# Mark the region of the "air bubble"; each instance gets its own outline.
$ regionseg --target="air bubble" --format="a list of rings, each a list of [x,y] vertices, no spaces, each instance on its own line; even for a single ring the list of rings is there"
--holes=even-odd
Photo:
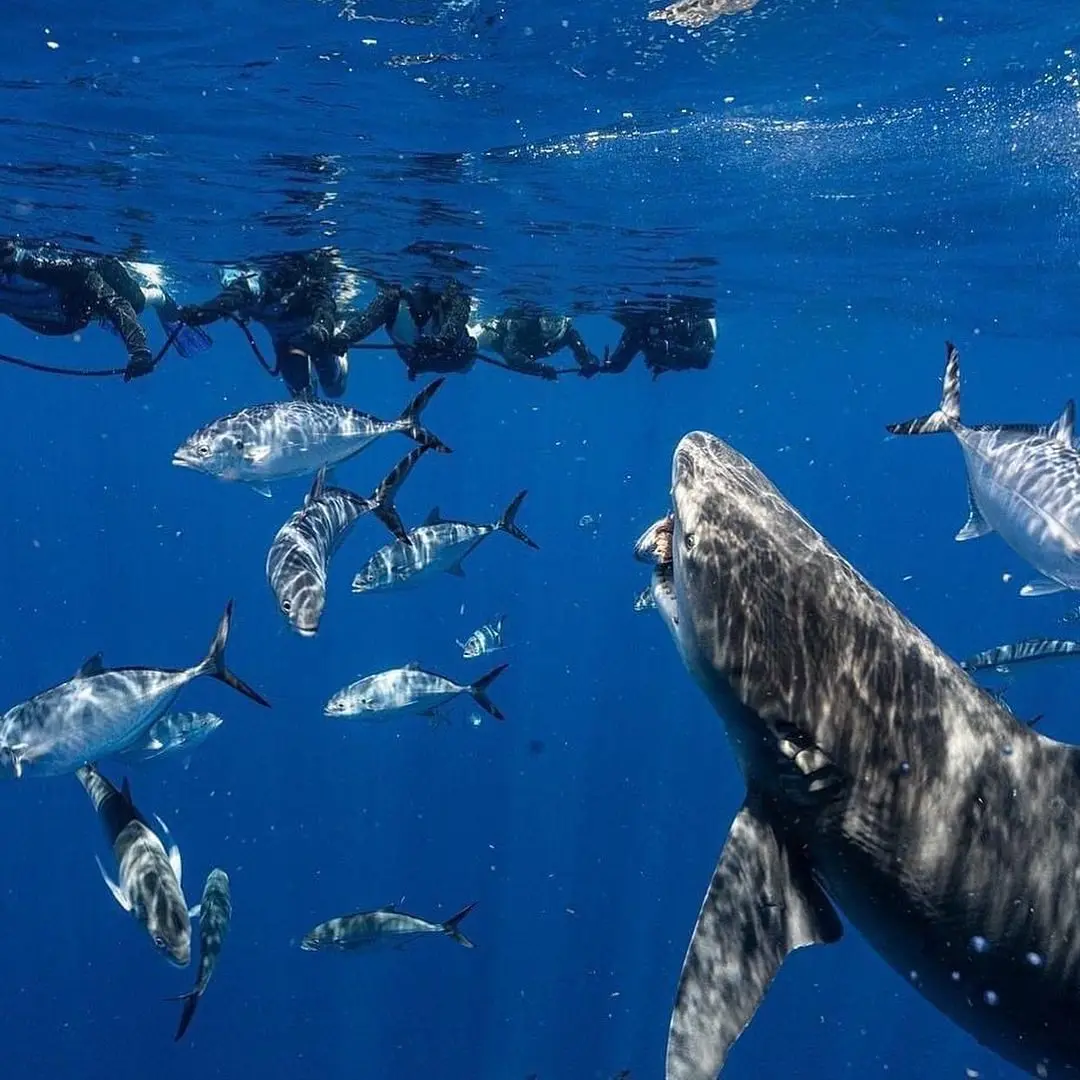
[[[998,996],[994,990],[988,990],[984,992],[983,998],[987,1005],[992,1006],[996,1006],[998,1003]]]
[[[977,953],[986,953],[989,949],[989,944],[986,938],[979,935],[972,937],[969,943],[971,950]]]
[[[1041,955],[1035,952],[1028,952],[1025,957],[1026,962],[1033,967],[1040,967],[1043,963],[1043,959]]]

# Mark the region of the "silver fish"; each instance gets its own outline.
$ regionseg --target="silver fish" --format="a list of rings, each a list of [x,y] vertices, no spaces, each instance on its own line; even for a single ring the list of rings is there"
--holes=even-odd
[[[421,413],[445,379],[438,378],[421,391],[396,420],[385,421],[340,403],[302,398],[253,406],[214,421],[188,438],[175,452],[172,464],[205,473],[223,480],[243,482],[253,486],[260,494],[269,495],[267,484],[284,478],[315,474],[322,466],[330,467],[355,456],[384,434],[401,432],[421,444],[449,454],[450,449],[420,424]]]
[[[317,632],[325,605],[329,562],[358,519],[368,513],[373,513],[396,536],[403,540],[408,536],[392,501],[416,461],[431,447],[421,446],[414,450],[394,468],[369,499],[344,489],[325,485],[325,468],[320,470],[303,506],[289,517],[277,534],[267,556],[266,575],[281,611],[291,627],[302,636],[311,637]]]
[[[886,427],[894,435],[914,435],[952,432],[960,443],[966,461],[970,516],[954,539],[964,541],[996,531],[1009,546],[1042,575],[1020,588],[1020,596],[1042,596],[1068,589],[1080,589],[1080,453],[1074,444],[1075,404],[1070,399],[1058,420],[1049,426],[1017,424],[965,426],[960,419],[960,384],[959,355],[953,343],[946,343],[947,359],[940,408],[932,414]]]
[[[162,716],[151,725],[139,741],[114,756],[125,762],[142,763],[182,750],[189,750],[200,744],[223,723],[222,718],[213,713],[183,712],[171,712]]]
[[[652,594],[651,586],[646,588],[637,594],[634,599],[633,606],[634,611],[639,613],[656,607]]]
[[[174,1041],[180,1041],[191,1022],[198,1004],[210,981],[230,926],[232,911],[230,884],[228,876],[224,870],[214,868],[210,873],[205,883],[201,901],[197,908],[200,921],[200,953],[196,984],[192,991],[173,1000],[182,1000],[184,1004],[177,1032]]]
[[[469,694],[478,705],[498,720],[506,719],[486,693],[493,681],[510,665],[500,665],[470,685],[460,685],[445,677],[422,669],[415,663],[402,668],[393,669],[360,679],[339,691],[329,699],[324,709],[326,716],[353,717],[382,721],[410,714],[436,717],[438,708],[462,694]]]
[[[522,491],[515,497],[498,522],[484,525],[444,520],[436,506],[422,525],[408,533],[408,542],[399,540],[375,553],[354,579],[352,589],[357,593],[417,584],[421,576],[427,573],[445,572],[461,577],[465,576],[461,563],[485,538],[496,532],[505,532],[534,549],[539,547],[514,522],[527,491]]]
[[[393,905],[381,909],[338,917],[320,924],[303,937],[300,947],[306,951],[331,950],[349,951],[367,948],[381,944],[387,944],[399,947],[419,937],[434,934],[445,935],[467,948],[473,948],[473,944],[459,929],[460,924],[476,906],[475,901],[444,922],[436,923],[397,910]]]
[[[473,632],[464,642],[458,641],[458,645],[462,650],[463,659],[474,659],[492,652],[501,650],[505,647],[503,643],[502,632],[504,616],[499,614],[493,622],[482,626]]]
[[[1034,638],[1007,645],[995,647],[973,655],[962,661],[960,666],[969,672],[990,668],[996,669],[1002,673],[1007,673],[1008,666],[1044,659],[1080,654],[1080,642],[1043,638]]]
[[[99,653],[87,660],[74,677],[8,710],[0,719],[0,767],[0,775],[59,775],[73,772],[81,766],[115,755],[137,744],[146,730],[168,710],[184,687],[200,676],[209,676],[227,684],[266,708],[270,703],[226,668],[225,653],[233,607],[231,599],[220,621],[215,637],[204,660],[184,670],[129,667],[105,670]]]
[[[76,774],[90,798],[101,821],[118,866],[119,883],[112,881],[98,858],[98,866],[104,880],[117,903],[136,918],[148,933],[156,949],[177,966],[186,967],[190,960],[191,929],[189,912],[181,888],[182,866],[179,849],[171,840],[168,853],[161,839],[133,804],[128,781],[118,790],[90,764],[77,770]],[[158,822],[167,838],[169,833],[159,817]]]

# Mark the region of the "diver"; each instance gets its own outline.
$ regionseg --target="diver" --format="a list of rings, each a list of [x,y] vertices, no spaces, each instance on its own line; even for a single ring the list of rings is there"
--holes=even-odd
[[[348,359],[344,349],[334,349],[333,342],[338,317],[337,298],[339,264],[333,253],[323,250],[280,254],[262,262],[262,266],[226,269],[221,273],[222,293],[202,304],[182,308],[181,318],[191,326],[201,326],[229,316],[243,323],[252,320],[262,325],[270,335],[274,350],[276,367],[292,397],[311,395],[316,390],[313,369],[324,395],[337,398],[345,392],[348,375]]]
[[[568,316],[555,314],[531,305],[524,304],[508,308],[498,316],[481,319],[469,325],[468,329],[479,349],[495,353],[503,358],[510,369],[554,380],[559,374],[553,366],[541,362],[565,348],[570,349],[580,369],[598,369],[599,360],[588,348]]]
[[[686,297],[668,299],[661,306],[645,309],[623,302],[613,318],[623,326],[623,332],[614,350],[610,352],[606,348],[603,362],[596,368],[582,368],[581,374],[588,376],[598,373],[618,373],[624,371],[640,351],[655,380],[664,371],[706,369],[713,358],[717,336],[715,306],[712,301]]]
[[[380,328],[384,329],[407,368],[410,381],[421,373],[464,373],[471,369],[476,360],[477,346],[468,328],[472,300],[458,282],[452,279],[441,291],[426,283],[418,283],[407,289],[396,285],[379,285],[377,295],[363,312],[347,317],[331,344],[332,352],[342,352],[362,341]]]
[[[5,314],[34,332],[52,336],[73,334],[85,328],[95,318],[122,339],[130,360],[123,372],[124,382],[152,372],[155,362],[148,346],[146,332],[137,317],[149,306],[155,310],[164,331],[180,354],[185,357],[208,348],[211,342],[205,332],[184,326],[176,303],[163,287],[135,263],[112,257],[77,252],[49,243],[23,244],[18,237],[0,238],[0,314]]]

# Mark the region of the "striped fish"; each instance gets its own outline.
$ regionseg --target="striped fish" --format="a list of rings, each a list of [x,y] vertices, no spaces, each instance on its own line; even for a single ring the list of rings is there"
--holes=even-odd
[[[467,638],[465,642],[457,641],[458,646],[462,649],[463,659],[474,659],[486,654],[503,649],[502,631],[504,619],[504,615],[498,615],[492,623],[486,624],[477,629]]]
[[[446,935],[465,947],[473,949],[473,944],[459,929],[460,924],[477,905],[473,902],[444,922],[433,922],[399,911],[392,905],[378,910],[337,917],[320,924],[303,937],[300,947],[305,951],[332,950],[350,951],[369,948],[382,944],[396,947],[421,937],[435,934]]]
[[[198,909],[200,922],[200,956],[195,987],[188,993],[172,1000],[182,1000],[184,1004],[177,1032],[174,1041],[180,1041],[191,1022],[198,1004],[210,981],[230,925],[232,913],[230,882],[224,870],[215,868],[208,875]]]
[[[1080,453],[1074,443],[1075,404],[1071,399],[1053,425],[1013,424],[967,426],[960,421],[960,383],[959,354],[952,342],[946,344],[946,365],[941,403],[935,413],[886,427],[894,435],[914,435],[952,432],[960,443],[966,463],[969,500],[968,520],[954,539],[962,542],[996,531],[1009,546],[1042,575],[1024,585],[1019,594],[1026,597],[1047,595],[1067,589],[1080,589]]]
[[[291,627],[302,636],[311,637],[317,632],[326,601],[327,579],[330,560],[357,521],[366,514],[373,513],[399,540],[407,541],[407,533],[393,503],[398,490],[416,462],[431,446],[421,446],[411,452],[391,471],[369,499],[342,488],[325,485],[325,466],[317,475],[313,486],[300,509],[293,513],[277,534],[267,556],[266,576],[281,611]]]
[[[189,750],[200,744],[223,723],[222,718],[211,712],[171,712],[162,716],[149,727],[141,740],[114,756],[126,762],[142,763],[183,750]]]
[[[1010,666],[1022,663],[1071,655],[1080,654],[1080,642],[1045,638],[1035,638],[996,647],[975,654],[962,661],[960,666],[965,670],[970,672],[992,668],[1006,674]]]

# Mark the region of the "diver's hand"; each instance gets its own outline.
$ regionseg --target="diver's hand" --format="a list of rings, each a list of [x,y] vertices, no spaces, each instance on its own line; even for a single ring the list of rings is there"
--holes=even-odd
[[[128,382],[135,378],[149,374],[154,370],[154,361],[149,351],[135,353],[130,359],[123,375],[123,381]]]
[[[217,314],[206,310],[197,305],[187,305],[179,309],[178,316],[181,322],[192,327],[198,327],[214,322],[218,318]]]
[[[548,381],[557,381],[558,373],[553,366],[545,364],[537,364],[537,371],[542,378]]]

